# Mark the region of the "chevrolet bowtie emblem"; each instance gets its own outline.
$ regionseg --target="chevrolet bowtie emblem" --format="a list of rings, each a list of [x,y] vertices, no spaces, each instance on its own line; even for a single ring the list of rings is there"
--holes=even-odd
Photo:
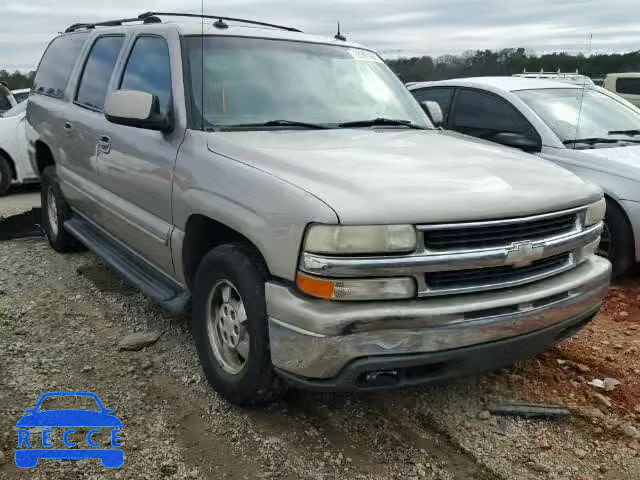
[[[530,241],[526,241],[524,242],[514,242],[509,249],[507,255],[507,263],[517,267],[528,266],[538,259],[542,258],[544,250],[544,245],[537,245]]]

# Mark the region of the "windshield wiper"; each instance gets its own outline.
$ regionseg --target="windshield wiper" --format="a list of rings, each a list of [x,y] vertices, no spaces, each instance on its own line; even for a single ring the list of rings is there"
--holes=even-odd
[[[380,117],[375,119],[355,121],[342,123],[338,125],[341,128],[356,128],[360,127],[383,126],[404,126],[409,128],[425,130],[428,128],[426,127],[412,123],[410,120],[404,120],[385,118]]]
[[[567,140],[563,141],[563,145],[580,144],[585,144],[592,145],[602,143],[608,144],[628,142],[636,143],[640,143],[640,140],[626,139],[604,138],[592,137],[594,138],[580,138],[573,140]]]
[[[640,129],[631,129],[627,130],[613,130],[608,132],[609,135],[629,135],[631,136],[640,135]]]
[[[289,120],[279,120],[272,120],[260,123],[235,124],[233,125],[221,125],[216,128],[244,128],[267,127],[298,127],[310,129],[326,129],[330,127],[320,124],[311,123]]]

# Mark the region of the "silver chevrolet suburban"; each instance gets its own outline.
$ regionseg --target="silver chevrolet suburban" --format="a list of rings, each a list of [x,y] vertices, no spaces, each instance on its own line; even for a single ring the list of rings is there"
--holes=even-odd
[[[222,17],[213,18],[151,12],[136,18],[72,26],[51,42],[39,66],[28,107],[30,159],[42,178],[43,224],[53,249],[64,253],[86,246],[170,312],[191,312],[194,338],[207,379],[224,397],[241,404],[269,401],[288,384],[319,390],[367,390],[415,385],[499,367],[534,355],[581,329],[597,312],[609,285],[610,263],[596,255],[605,207],[602,191],[557,166],[493,144],[433,128],[428,116],[378,55],[339,36],[329,39],[305,34],[293,28]]]

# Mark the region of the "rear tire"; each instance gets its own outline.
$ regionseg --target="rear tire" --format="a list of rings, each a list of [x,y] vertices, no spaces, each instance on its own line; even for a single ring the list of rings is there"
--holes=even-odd
[[[607,198],[607,207],[604,221],[605,225],[601,242],[598,252],[601,256],[607,257],[612,264],[612,274],[614,278],[624,274],[634,264],[635,254],[635,247],[633,235],[625,214],[619,205]]]
[[[10,165],[9,161],[4,155],[0,153],[0,197],[6,194],[11,186],[12,180],[12,169]]]
[[[58,182],[56,171],[54,166],[50,166],[45,169],[41,176],[41,189],[42,225],[51,246],[55,250],[61,253],[80,251],[85,250],[85,247],[68,232],[64,227],[64,222],[71,218],[71,211],[64,198]]]
[[[194,283],[192,311],[193,333],[200,360],[209,383],[230,402],[241,405],[262,404],[271,402],[280,396],[284,390],[284,382],[276,375],[271,361],[265,295],[265,283],[268,277],[267,271],[259,254],[249,245],[242,243],[221,245],[209,252],[199,264]],[[234,323],[236,317],[240,319],[239,323]]]

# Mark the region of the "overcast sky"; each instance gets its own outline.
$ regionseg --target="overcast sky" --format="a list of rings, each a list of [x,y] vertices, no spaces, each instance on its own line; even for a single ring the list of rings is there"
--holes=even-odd
[[[640,50],[640,0],[204,0],[205,13],[249,18],[295,26],[307,32],[334,35],[338,19],[349,39],[375,48],[386,57],[407,56],[423,54],[436,55],[489,48],[523,47],[540,52],[551,51],[587,51],[589,33],[593,34],[593,51],[602,52]],[[95,21],[134,16],[149,9],[200,12],[200,0],[0,0],[0,68],[27,70],[35,67],[48,41],[57,33],[73,23]]]

